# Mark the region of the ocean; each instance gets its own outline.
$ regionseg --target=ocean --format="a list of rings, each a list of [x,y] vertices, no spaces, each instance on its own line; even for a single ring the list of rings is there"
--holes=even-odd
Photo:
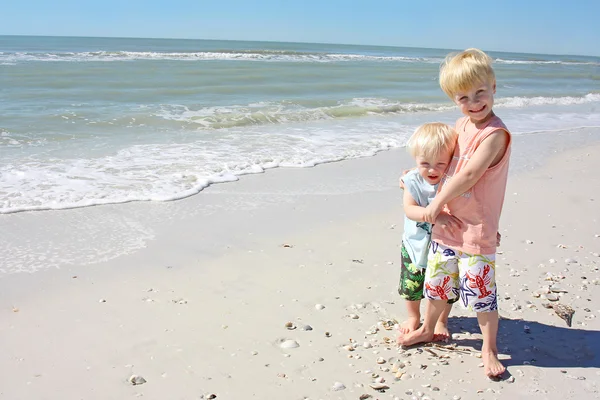
[[[0,213],[72,208],[135,201],[170,201],[202,193],[211,184],[237,181],[241,175],[259,173],[275,167],[311,167],[321,163],[375,155],[379,151],[402,147],[415,128],[424,122],[439,121],[452,124],[461,114],[440,89],[437,80],[439,64],[450,50],[415,48],[293,43],[197,40],[0,36]],[[515,135],[538,132],[600,126],[600,57],[504,53],[490,51],[497,77],[496,111]]]

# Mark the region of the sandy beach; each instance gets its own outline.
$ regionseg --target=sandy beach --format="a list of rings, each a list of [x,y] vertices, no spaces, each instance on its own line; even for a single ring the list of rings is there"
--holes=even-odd
[[[499,348],[508,372],[498,383],[485,378],[478,352],[481,342],[475,315],[456,307],[450,316],[451,342],[403,349],[396,347],[393,323],[403,321],[405,308],[397,293],[402,227],[402,195],[396,184],[400,172],[413,164],[404,149],[382,152],[372,157],[322,165],[307,169],[275,169],[259,175],[243,176],[237,183],[214,185],[188,199],[163,203],[139,202],[56,211],[32,212],[0,215],[0,398],[14,400],[39,399],[333,399],[590,399],[599,397],[600,367],[600,183],[600,130],[596,128],[515,136],[509,181],[501,223],[502,242],[497,261],[500,318]],[[543,303],[568,305],[575,310],[571,327]],[[128,381],[135,374],[146,382],[135,385]],[[547,292],[552,284],[557,301]]]

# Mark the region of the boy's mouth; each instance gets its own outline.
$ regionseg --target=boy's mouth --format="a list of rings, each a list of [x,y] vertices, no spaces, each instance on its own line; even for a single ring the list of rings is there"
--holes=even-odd
[[[470,110],[471,113],[478,113],[483,111],[486,107],[486,105],[483,105],[480,109],[476,110]]]

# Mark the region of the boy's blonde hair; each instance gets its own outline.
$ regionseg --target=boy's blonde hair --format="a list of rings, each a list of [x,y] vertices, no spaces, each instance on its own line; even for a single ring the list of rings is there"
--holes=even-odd
[[[407,147],[411,155],[415,158],[419,156],[426,158],[435,158],[446,152],[453,152],[458,136],[455,130],[446,124],[437,122],[433,123],[427,123],[418,127],[409,139],[407,143]]]
[[[473,88],[478,85],[489,83],[495,83],[495,74],[492,65],[492,59],[485,53],[479,49],[471,48],[458,53],[449,54],[440,66],[439,82],[442,89],[451,99],[459,92],[463,92]]]

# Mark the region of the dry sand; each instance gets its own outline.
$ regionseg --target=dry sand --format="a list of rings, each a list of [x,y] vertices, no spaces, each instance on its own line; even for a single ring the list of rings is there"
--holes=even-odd
[[[499,346],[509,373],[499,383],[486,379],[477,356],[481,341],[474,315],[455,306],[449,323],[454,336],[448,348],[431,347],[397,348],[394,343],[396,332],[385,327],[406,315],[397,291],[402,214],[401,193],[396,185],[399,172],[412,164],[403,151],[391,151],[367,158],[303,169],[272,170],[261,176],[246,176],[234,184],[216,185],[191,198],[171,203],[134,203],[55,212],[24,213],[0,216],[0,399],[207,399],[360,399],[369,395],[376,399],[514,399],[597,399],[600,370],[600,226],[600,156],[600,130],[588,130],[515,136],[512,167],[501,225],[503,239],[498,260],[500,323]],[[542,304],[547,302],[532,293],[553,283],[565,290],[558,301],[575,309],[572,328]],[[389,388],[379,392],[369,385],[382,378]],[[147,381],[133,386],[127,379],[136,373]],[[299,348],[281,348],[283,341],[294,340]],[[296,329],[285,328],[290,321]]]

